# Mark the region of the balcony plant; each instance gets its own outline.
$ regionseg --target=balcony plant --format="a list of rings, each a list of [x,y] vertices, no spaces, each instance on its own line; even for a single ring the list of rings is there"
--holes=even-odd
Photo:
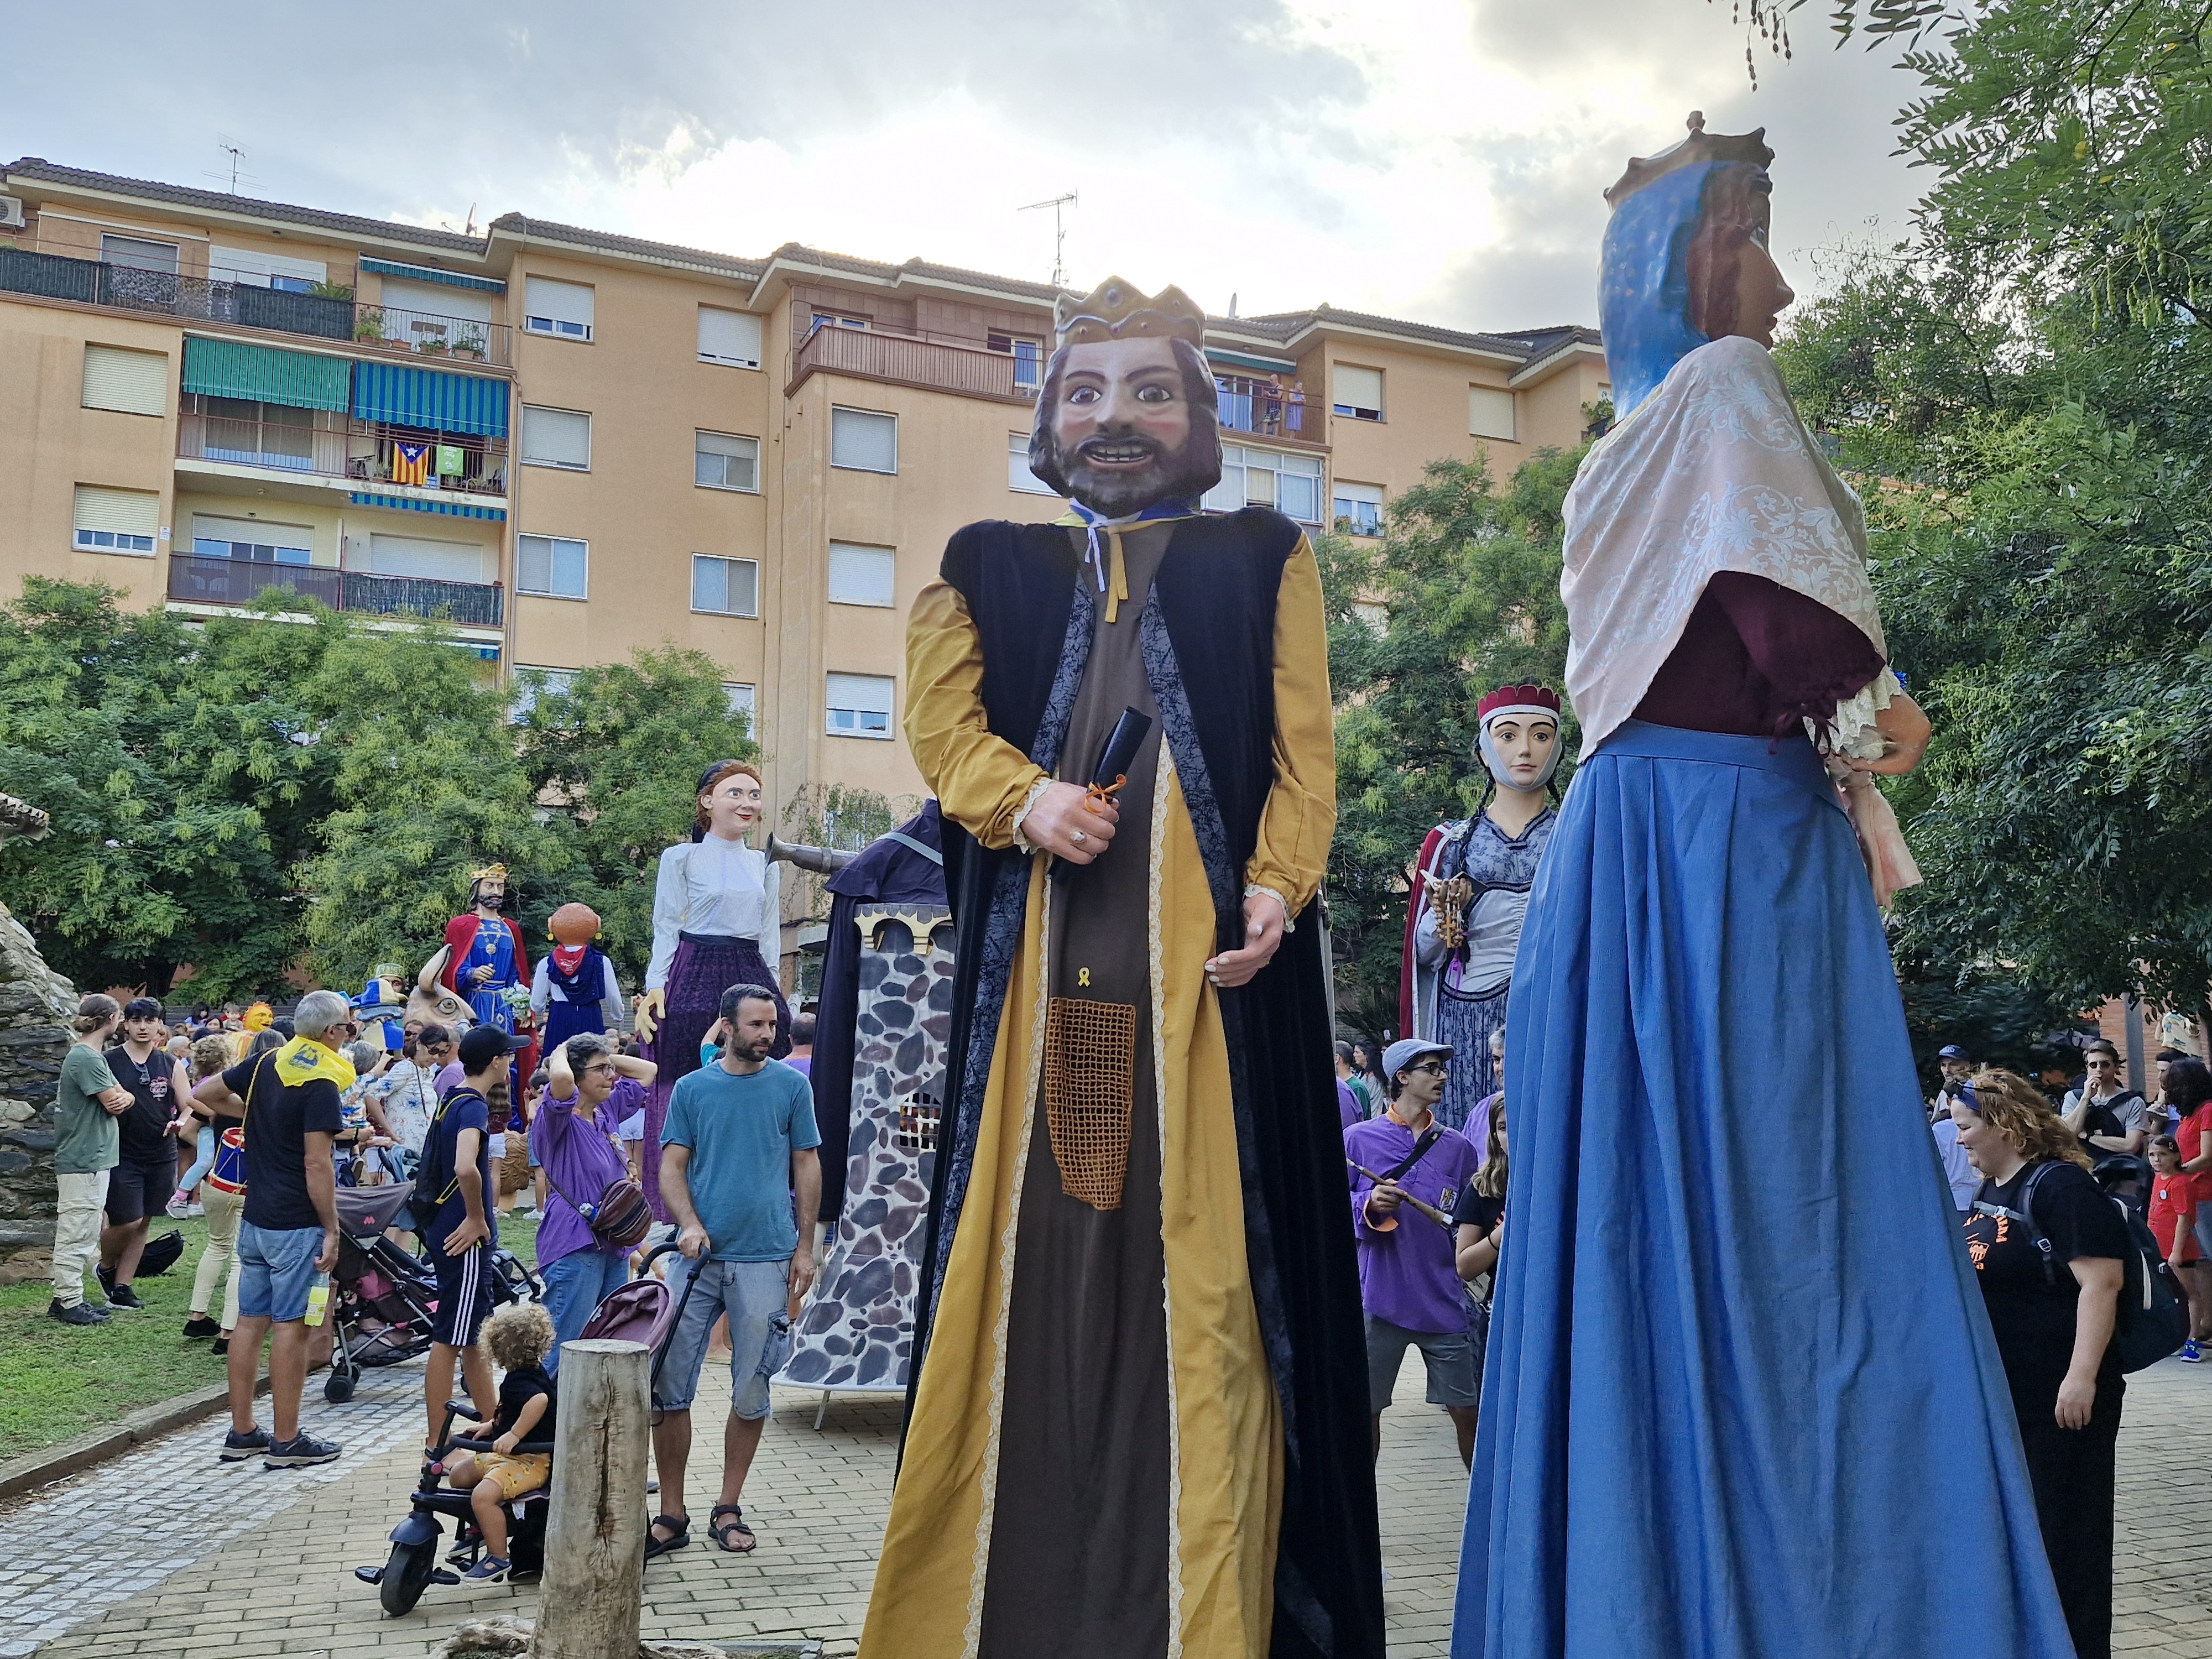
[[[357,342],[367,344],[383,344],[386,339],[381,313],[374,307],[364,307],[358,313],[354,336]]]

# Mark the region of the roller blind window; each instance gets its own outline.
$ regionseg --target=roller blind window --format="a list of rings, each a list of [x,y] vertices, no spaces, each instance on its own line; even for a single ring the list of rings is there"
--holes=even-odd
[[[1475,386],[1469,391],[1469,434],[1473,435],[1505,441],[1517,441],[1515,394],[1510,391]]]
[[[590,470],[591,417],[588,414],[526,404],[523,410],[522,434],[523,463],[574,471]]]
[[[1383,418],[1383,375],[1381,370],[1338,364],[1334,370],[1334,412],[1339,416],[1379,422]]]
[[[758,491],[758,441],[752,438],[701,431],[696,433],[695,482],[698,487],[752,493]]]
[[[694,554],[692,562],[692,611],[744,617],[758,617],[758,562],[753,560]]]
[[[829,599],[832,603],[892,609],[896,604],[896,556],[894,550],[833,543],[829,547]]]
[[[526,331],[586,343],[593,337],[594,289],[589,286],[533,276],[526,279],[524,326]]]
[[[517,589],[523,593],[579,599],[587,597],[587,544],[581,540],[525,534],[518,538]]]
[[[78,483],[75,489],[74,546],[82,550],[150,556],[154,553],[158,525],[160,498],[158,493]]]
[[[701,362],[757,369],[762,366],[763,325],[758,315],[702,305],[698,310],[697,355]]]
[[[831,463],[836,468],[896,474],[897,468],[897,422],[893,415],[835,406],[832,411]]]
[[[305,567],[313,564],[313,528],[260,520],[244,520],[208,514],[194,514],[192,519],[192,553],[197,556]]]
[[[85,350],[82,404],[87,408],[156,416],[167,414],[167,355],[88,343]]]
[[[888,677],[830,672],[827,678],[828,706],[826,731],[829,734],[888,739],[890,736],[896,684]]]

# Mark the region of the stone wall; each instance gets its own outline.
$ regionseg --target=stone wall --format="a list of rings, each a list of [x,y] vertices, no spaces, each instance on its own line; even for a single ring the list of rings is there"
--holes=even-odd
[[[53,1169],[57,1079],[68,1044],[66,1022],[74,1013],[79,998],[70,983],[46,965],[28,930],[0,905],[0,1280],[17,1276],[5,1273],[12,1257],[49,1252],[54,1230],[56,1188]]]

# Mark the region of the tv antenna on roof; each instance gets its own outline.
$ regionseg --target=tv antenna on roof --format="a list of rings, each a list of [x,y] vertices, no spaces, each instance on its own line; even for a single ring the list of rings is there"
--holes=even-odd
[[[218,149],[228,157],[228,174],[222,172],[208,173],[204,175],[221,180],[228,177],[230,193],[238,194],[245,149],[230,141],[226,135],[218,135]]]
[[[1051,209],[1054,213],[1055,235],[1055,254],[1051,284],[1056,290],[1065,288],[1064,256],[1065,228],[1063,213],[1065,208],[1078,204],[1078,192],[1071,191],[1055,198],[1026,205],[1018,210],[1025,211]]]

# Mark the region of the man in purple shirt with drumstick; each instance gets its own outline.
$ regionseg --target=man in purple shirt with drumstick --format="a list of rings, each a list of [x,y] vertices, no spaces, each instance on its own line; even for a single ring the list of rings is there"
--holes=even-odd
[[[549,1086],[531,1132],[532,1151],[546,1176],[547,1198],[536,1242],[538,1268],[544,1285],[544,1304],[554,1322],[556,1342],[544,1363],[549,1376],[556,1370],[562,1344],[576,1338],[597,1305],[626,1280],[629,1249],[598,1243],[576,1206],[597,1205],[609,1184],[630,1174],[617,1133],[625,1117],[642,1109],[657,1068],[654,1063],[617,1054],[607,1037],[584,1032],[553,1049],[548,1058]]]
[[[1465,1293],[1455,1268],[1452,1229],[1421,1210],[1422,1204],[1448,1218],[1463,1186],[1480,1165],[1476,1149],[1462,1134],[1434,1121],[1432,1108],[1443,1094],[1452,1048],[1415,1038],[1393,1043],[1382,1057],[1389,1099],[1382,1114],[1343,1131],[1364,1306],[1375,1443],[1379,1455],[1382,1413],[1391,1402],[1394,1384],[1408,1345],[1421,1349],[1428,1376],[1427,1401],[1445,1407],[1455,1425],[1463,1462],[1471,1463],[1480,1382]]]

